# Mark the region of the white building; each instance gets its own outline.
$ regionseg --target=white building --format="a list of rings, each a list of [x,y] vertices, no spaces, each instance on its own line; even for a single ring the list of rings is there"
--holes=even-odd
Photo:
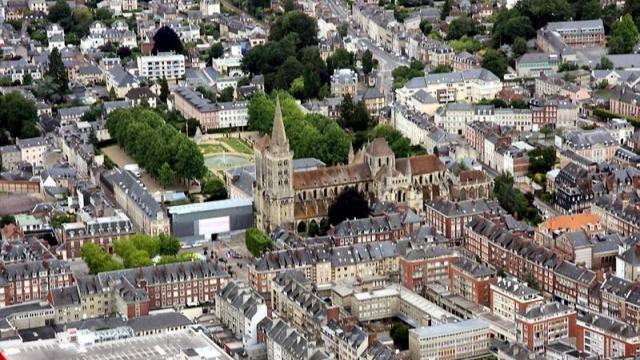
[[[429,74],[411,79],[403,87],[396,90],[396,94],[397,100],[401,103],[406,103],[410,97],[418,91],[423,90],[428,94],[436,99],[439,103],[462,102],[477,102],[483,99],[494,99],[497,93],[502,90],[502,84],[499,78],[488,70],[484,69],[471,69],[466,71],[435,74]]]
[[[48,144],[43,137],[34,137],[36,138],[22,139],[17,139],[16,144],[21,153],[21,160],[30,164],[34,166],[43,166],[44,154],[47,152]]]
[[[208,16],[212,16],[215,14],[220,14],[221,12],[220,4],[219,0],[201,0],[200,3],[200,10],[203,16],[207,17]]]
[[[241,282],[237,281],[230,281],[220,292],[216,293],[215,308],[216,315],[221,321],[226,326],[237,336],[241,337],[245,346],[257,344],[257,324],[267,316],[267,307],[263,298],[257,293]]]
[[[448,104],[437,111],[434,117],[434,121],[437,126],[442,128],[447,132],[462,135],[465,125],[472,122],[491,122],[497,125],[504,126],[509,126],[519,131],[530,131],[534,129],[532,110],[527,109],[497,108],[490,105],[476,105],[468,104],[455,103]]]
[[[432,126],[428,123],[427,117],[402,105],[398,105],[393,108],[392,117],[392,123],[394,127],[410,140],[412,145],[424,144]]]
[[[479,357],[489,353],[490,334],[489,327],[489,322],[477,318],[457,322],[427,327],[422,327],[409,330],[409,345],[410,357],[415,360],[444,358],[449,359],[458,359]]]
[[[141,56],[137,58],[138,69],[140,76],[152,80],[156,80],[164,78],[168,80],[176,80],[182,78],[185,74],[185,55],[168,53],[162,53],[152,56]]]

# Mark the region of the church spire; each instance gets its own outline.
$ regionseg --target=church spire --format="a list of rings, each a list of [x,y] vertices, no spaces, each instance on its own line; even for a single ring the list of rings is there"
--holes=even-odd
[[[273,128],[271,138],[271,144],[276,147],[283,148],[288,150],[289,146],[285,131],[280,103],[278,95],[276,98],[276,105],[274,115]]]

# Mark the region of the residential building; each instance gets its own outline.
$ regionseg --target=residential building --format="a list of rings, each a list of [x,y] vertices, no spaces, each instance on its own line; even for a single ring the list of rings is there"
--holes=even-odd
[[[357,95],[358,79],[358,75],[354,70],[350,69],[336,69],[331,77],[331,93],[335,96],[339,97],[343,97],[348,94],[353,98]]]
[[[553,75],[546,75],[542,74],[541,76],[535,79],[535,96],[540,98],[551,97],[558,97],[563,98],[575,104],[579,104],[590,99],[591,96],[588,90],[584,87],[565,80],[559,74]]]
[[[479,357],[488,353],[490,340],[489,323],[481,319],[470,319],[468,320],[435,326],[415,328],[409,331],[409,352],[412,360],[430,359],[434,358],[446,360],[461,359]]]
[[[584,131],[566,131],[562,134],[562,138],[556,138],[556,145],[560,145],[562,149],[566,149],[571,150],[577,154],[595,162],[611,161],[614,158],[615,152],[619,144],[605,129],[595,129]]]
[[[392,117],[392,122],[394,127],[409,139],[412,145],[418,145],[426,143],[426,138],[430,130],[433,126],[428,120],[427,116],[402,105],[397,105],[393,108]]]
[[[439,199],[425,204],[425,209],[426,213],[425,218],[427,224],[434,227],[439,233],[449,239],[460,239],[464,236],[465,226],[472,220],[475,215],[488,216],[495,216],[505,213],[497,201],[487,200],[482,199],[488,197],[489,189],[483,188],[478,189],[482,194],[479,196],[480,200],[469,200],[454,202],[443,199]]]
[[[113,90],[118,98],[122,98],[132,89],[140,87],[140,82],[138,78],[132,74],[120,65],[115,65],[106,72],[106,86],[109,91]]]
[[[307,360],[311,358],[310,351],[310,346],[307,339],[299,332],[294,328],[290,327],[286,321],[275,319],[272,323],[266,334],[267,359],[295,360]]]
[[[182,114],[185,118],[192,118],[197,120],[205,131],[210,129],[233,128],[246,126],[248,121],[248,101],[214,103],[204,97],[199,93],[189,88],[182,87],[174,90],[173,102],[176,110]]]
[[[20,155],[21,161],[26,162],[30,164],[35,167],[39,167],[43,166],[44,162],[44,155],[47,151],[48,147],[48,143],[44,137],[34,137],[36,138],[20,139],[16,139],[16,146],[20,151]]]
[[[529,287],[524,283],[520,283],[515,279],[503,278],[490,285],[490,305],[492,313],[502,318],[515,323],[516,318],[516,314],[525,312],[528,308],[542,304],[544,300],[540,292]]]
[[[590,296],[598,285],[597,274],[592,270],[580,267],[569,261],[564,261],[556,268],[555,280],[555,284],[553,293],[556,299],[566,305],[572,306],[583,311],[588,311],[591,305]]]
[[[117,204],[125,211],[129,218],[138,230],[151,235],[158,235],[162,233],[170,233],[170,220],[162,207],[149,192],[130,172],[117,168],[102,175],[102,181],[105,186],[113,195]]]
[[[623,236],[628,236],[640,232],[640,212],[638,209],[638,196],[633,192],[622,191],[617,193],[603,195],[597,198],[591,206],[591,211],[600,217],[602,226],[606,230],[617,233]]]
[[[245,284],[239,281],[229,281],[225,287],[215,294],[215,313],[217,318],[238,337],[241,337],[244,345],[248,346],[256,344],[258,333],[257,329],[258,323],[267,317],[267,306],[264,299],[252,289],[248,288]]]
[[[428,94],[434,98],[440,103],[461,102],[477,102],[484,99],[494,99],[497,93],[502,90],[502,84],[500,79],[488,70],[484,69],[472,69],[467,71],[436,74],[429,74],[411,79],[403,87],[396,90],[396,94],[397,100],[401,103],[406,103],[407,99],[418,91],[423,90]]]
[[[113,243],[120,238],[126,237],[134,233],[132,224],[128,217],[121,211],[117,211],[111,216],[94,218],[87,221],[62,224],[62,236],[63,246],[57,250],[64,259],[73,259],[81,257],[81,249],[84,244],[91,243],[99,245],[109,254],[113,253]]]
[[[524,312],[516,315],[516,325],[518,341],[523,342],[531,351],[540,352],[544,352],[546,346],[555,341],[564,338],[576,336],[576,311],[572,308],[557,302],[553,302],[530,307]]]
[[[596,314],[588,313],[577,317],[576,326],[576,346],[578,350],[609,359],[622,358],[632,358],[637,356],[640,351],[640,336],[634,328],[627,323],[608,317]]]
[[[67,261],[52,260],[40,260],[23,263],[15,263],[3,265],[0,269],[0,308],[11,305],[34,301],[42,301],[46,300],[48,292],[53,289],[71,286],[74,281],[73,274]]]
[[[586,48],[597,47],[604,48],[606,43],[604,26],[602,19],[597,19],[593,20],[572,21],[556,22],[550,22],[543,28],[538,30],[536,44],[540,49],[546,52],[560,52],[563,47],[576,48]]]
[[[484,105],[462,104],[455,103],[443,106],[436,113],[434,117],[434,121],[437,126],[451,133],[462,135],[466,125],[474,122],[487,123],[492,123],[498,126],[508,126],[519,131],[528,131],[535,130],[531,110],[527,109],[497,108],[491,105]]]
[[[416,292],[421,293],[427,283],[438,281],[446,283],[449,279],[449,267],[451,263],[457,261],[459,254],[456,252],[445,247],[434,246],[424,241],[410,239],[398,240],[398,252],[400,256],[399,262],[400,274],[400,283],[404,286]],[[422,228],[418,232],[420,235],[426,228]]]
[[[141,77],[147,78],[154,81],[159,79],[176,80],[182,78],[185,74],[185,58],[183,54],[161,53],[153,56],[139,56],[137,59],[138,70]]]
[[[490,286],[495,283],[497,280],[495,271],[464,256],[458,258],[458,261],[450,263],[450,289],[451,293],[461,296],[466,299],[480,305],[490,306]]]

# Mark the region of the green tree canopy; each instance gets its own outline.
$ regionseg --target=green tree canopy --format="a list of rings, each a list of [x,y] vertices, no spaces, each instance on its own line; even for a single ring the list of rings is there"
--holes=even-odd
[[[373,56],[370,50],[366,49],[363,54],[362,57],[362,69],[364,74],[367,75],[371,73],[373,69]]]
[[[210,47],[209,52],[209,57],[214,59],[221,58],[224,54],[224,47],[221,42],[216,42]]]
[[[278,17],[276,21],[271,28],[269,40],[273,40],[280,41],[288,35],[294,33],[297,35],[297,40],[295,44],[298,49],[318,44],[318,40],[317,36],[318,32],[318,26],[316,20],[299,10],[287,12],[284,16]]]
[[[369,214],[369,206],[364,194],[360,192],[354,187],[347,187],[341,191],[330,206],[328,210],[328,216],[330,224],[335,226],[336,225],[347,219],[367,218]]]
[[[454,40],[462,38],[464,36],[474,36],[480,32],[479,25],[474,21],[466,17],[458,17],[450,23],[447,35],[447,40]]]
[[[4,95],[0,95],[0,134],[7,130],[12,137],[26,138],[39,136],[39,131],[36,126],[38,119],[37,114],[37,110],[32,102],[23,97],[19,92],[12,91]]]
[[[482,67],[490,71],[502,80],[507,71],[508,66],[508,62],[505,56],[498,50],[492,49],[488,49],[485,53],[482,62]]]
[[[529,170],[530,174],[536,174],[538,173],[545,174],[553,168],[555,164],[556,160],[556,152],[554,146],[540,146],[528,152],[529,160]]]
[[[249,228],[245,233],[245,244],[247,249],[253,256],[258,257],[267,251],[273,248],[272,240],[265,234],[261,231],[256,228]]]
[[[621,54],[630,53],[638,42],[640,34],[630,14],[625,14],[619,21],[614,24],[613,31],[608,43],[609,49],[609,53],[614,54]]]
[[[154,45],[152,49],[152,53],[156,54],[160,52],[173,52],[177,54],[185,54],[185,50],[183,45],[179,37],[174,30],[169,27],[165,25],[156,31],[153,37]]]
[[[405,350],[409,348],[409,330],[407,326],[401,323],[400,323],[393,326],[390,331],[389,335],[393,340],[394,344],[397,348],[401,350]]]
[[[427,36],[433,31],[433,27],[431,22],[429,20],[425,19],[424,19],[420,22],[419,26],[423,34],[423,35]]]
[[[53,48],[49,56],[49,65],[48,70],[45,76],[51,77],[56,83],[58,87],[58,90],[65,94],[68,90],[68,74],[59,51],[57,48]]]
[[[81,256],[82,258],[89,268],[91,274],[97,274],[103,272],[123,269],[123,265],[115,260],[102,249],[99,245],[92,243],[86,243],[81,248]]]
[[[596,68],[599,69],[607,70],[611,70],[614,68],[614,64],[613,63],[608,57],[604,56],[603,56],[600,61]]]

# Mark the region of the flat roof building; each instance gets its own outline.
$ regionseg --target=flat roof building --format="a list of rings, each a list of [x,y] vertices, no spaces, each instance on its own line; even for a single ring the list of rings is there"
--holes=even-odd
[[[415,328],[409,331],[409,346],[410,356],[412,360],[434,359],[447,360],[477,357],[488,353],[490,341],[489,323],[481,319],[471,319],[458,322],[428,327]]]

